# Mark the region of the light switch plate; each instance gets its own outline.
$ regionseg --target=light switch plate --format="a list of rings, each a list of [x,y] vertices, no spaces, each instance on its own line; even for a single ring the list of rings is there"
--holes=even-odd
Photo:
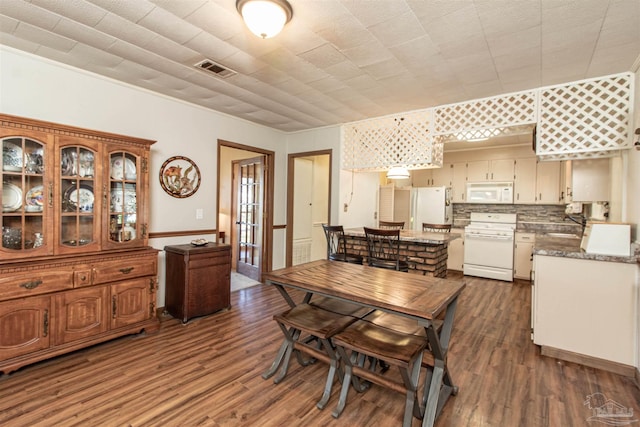
[[[203,209],[199,208],[197,209],[196,210],[196,219],[201,220],[199,219],[203,219]]]

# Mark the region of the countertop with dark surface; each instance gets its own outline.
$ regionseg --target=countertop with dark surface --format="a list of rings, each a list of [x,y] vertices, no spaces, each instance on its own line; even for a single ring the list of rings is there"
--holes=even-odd
[[[636,244],[631,244],[632,256],[617,256],[587,253],[580,248],[581,238],[563,237],[556,237],[545,234],[536,234],[535,246],[533,251],[534,255],[540,255],[590,260],[626,263],[637,263],[640,253],[640,247]]]

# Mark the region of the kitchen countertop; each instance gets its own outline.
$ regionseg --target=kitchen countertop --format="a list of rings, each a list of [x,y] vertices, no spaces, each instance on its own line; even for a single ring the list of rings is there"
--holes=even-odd
[[[461,238],[461,235],[457,233],[453,233],[425,232],[413,230],[400,230],[400,240],[405,241],[422,243],[433,244],[444,244],[456,239]],[[356,228],[349,228],[344,230],[345,235],[361,237],[365,237],[364,229],[361,227]]]
[[[534,255],[540,255],[580,259],[601,261],[627,263],[637,263],[640,256],[640,247],[636,244],[631,244],[631,250],[634,255],[630,256],[617,256],[587,253],[580,248],[581,238],[550,237],[544,234],[536,234],[535,246],[533,252]]]

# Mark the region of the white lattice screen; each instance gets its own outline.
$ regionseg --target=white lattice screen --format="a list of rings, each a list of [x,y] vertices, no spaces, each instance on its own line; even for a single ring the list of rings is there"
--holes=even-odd
[[[417,169],[438,167],[442,166],[443,153],[442,144],[434,142],[431,133],[431,114],[429,110],[420,110],[399,115],[382,117],[348,124],[343,126],[343,143],[345,156],[343,165],[344,169],[378,171],[385,170],[392,166],[404,166],[410,169]]]
[[[471,137],[495,136],[504,133],[501,128],[532,124],[536,122],[537,104],[537,94],[533,91],[526,91],[482,99],[435,107],[434,112],[434,134],[453,136],[455,140],[460,133],[472,133]],[[495,133],[487,133],[486,130],[496,130]]]
[[[410,169],[441,167],[445,142],[457,140],[463,140],[528,132],[537,124],[537,154],[540,160],[557,160],[611,156],[621,149],[631,148],[630,127],[630,109],[633,85],[631,72],[605,77],[442,106],[345,124],[342,133],[344,158],[343,169],[377,171],[386,170],[393,166],[404,166]]]
[[[547,160],[560,158],[585,158],[609,156],[621,149],[631,148],[632,144],[630,136],[630,105],[632,93],[632,74],[627,73],[540,89],[539,115],[536,154]]]

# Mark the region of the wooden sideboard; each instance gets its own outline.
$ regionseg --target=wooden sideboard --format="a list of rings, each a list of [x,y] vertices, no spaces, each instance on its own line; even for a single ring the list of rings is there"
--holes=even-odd
[[[190,244],[167,246],[164,249],[166,253],[166,288],[165,307],[169,314],[186,322],[191,318],[210,314],[230,306],[231,245],[208,242],[206,246],[195,246]]]
[[[0,143],[3,149],[1,190],[3,206],[0,216],[3,238],[0,248],[0,372],[8,373],[25,365],[127,334],[157,330],[159,326],[155,311],[157,286],[157,250],[148,247],[148,157],[153,141],[0,114]]]

